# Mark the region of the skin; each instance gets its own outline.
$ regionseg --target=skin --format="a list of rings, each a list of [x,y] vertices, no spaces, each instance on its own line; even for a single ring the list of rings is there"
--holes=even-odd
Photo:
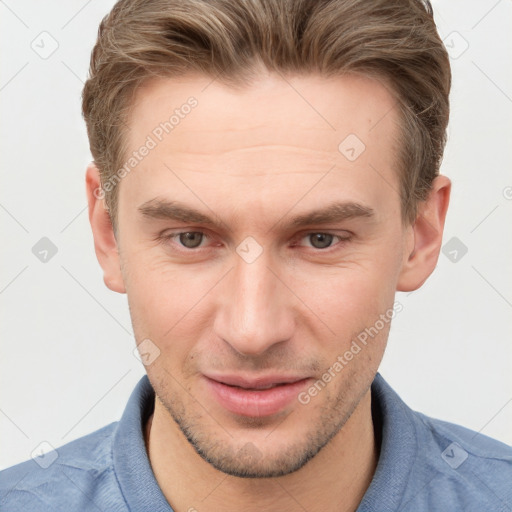
[[[145,428],[148,453],[157,482],[175,511],[296,510],[355,511],[371,481],[378,459],[371,413],[370,388],[386,347],[389,323],[306,405],[296,400],[275,415],[252,419],[229,412],[212,398],[203,376],[208,371],[250,376],[284,372],[311,378],[306,390],[351,346],[352,340],[394,306],[395,292],[417,290],[432,272],[438,259],[451,184],[445,176],[436,177],[429,198],[421,204],[415,224],[402,223],[395,155],[398,117],[392,96],[382,84],[369,78],[346,75],[329,79],[315,75],[286,77],[267,73],[250,86],[235,90],[201,75],[152,81],[138,91],[129,120],[128,153],[140,147],[154,128],[193,95],[199,103],[119,184],[118,231],[115,237],[104,203],[93,193],[100,185],[98,169],[91,163],[86,174],[90,218],[96,251],[108,288],[127,295],[137,344],[149,337],[161,353],[146,369],[156,394],[155,411]],[[354,202],[372,209],[373,215],[296,228],[287,223],[292,218],[336,201]],[[137,207],[155,198],[178,201],[215,219],[219,225],[148,218]],[[355,161],[349,161],[337,148],[348,134],[356,134],[367,147]],[[256,260],[248,264],[235,250],[250,235],[263,250]],[[199,231],[200,248],[186,248],[179,236],[158,240],[159,235]],[[335,234],[329,247],[319,249],[314,233]]]

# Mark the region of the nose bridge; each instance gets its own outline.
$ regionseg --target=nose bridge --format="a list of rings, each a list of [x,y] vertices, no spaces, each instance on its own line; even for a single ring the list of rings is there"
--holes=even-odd
[[[270,263],[268,254],[264,251],[257,259],[251,262],[246,261],[243,256],[236,255],[234,267],[226,286],[226,292],[221,306],[222,310],[217,313],[216,333],[240,353],[256,355],[262,353],[274,345],[290,338],[293,330],[293,315],[292,308],[287,305],[292,299],[286,296],[286,289],[268,267]]]

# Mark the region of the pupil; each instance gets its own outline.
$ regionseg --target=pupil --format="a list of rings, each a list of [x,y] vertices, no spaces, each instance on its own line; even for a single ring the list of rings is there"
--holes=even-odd
[[[180,241],[185,247],[190,248],[195,248],[199,246],[201,242],[201,240],[202,234],[198,232],[188,232],[180,234]]]
[[[333,239],[333,235],[324,233],[316,233],[312,235],[309,235],[313,238],[311,238],[312,244],[315,248],[325,248],[331,245]]]

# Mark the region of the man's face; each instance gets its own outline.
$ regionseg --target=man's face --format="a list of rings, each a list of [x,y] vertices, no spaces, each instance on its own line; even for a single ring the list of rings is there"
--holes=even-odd
[[[298,470],[337,434],[343,436],[341,428],[368,392],[384,351],[390,324],[381,315],[389,316],[404,255],[408,230],[402,227],[396,155],[397,116],[391,96],[379,82],[353,75],[329,79],[313,76],[286,78],[270,74],[251,86],[236,91],[205,77],[161,79],[139,89],[130,119],[127,158],[145,144],[152,148],[119,184],[118,239],[124,280],[137,344],[148,338],[161,352],[146,371],[169,420],[169,428],[184,434],[197,452],[217,468],[232,475],[273,476]],[[361,332],[373,327],[365,345],[359,341],[351,359],[343,357]],[[168,135],[160,126],[178,109]],[[203,217],[176,218],[188,209],[198,211]],[[312,215],[330,208],[330,220]],[[192,108],[181,108],[191,96],[198,101]],[[161,207],[167,201],[179,209]],[[330,369],[331,379],[321,378]]]

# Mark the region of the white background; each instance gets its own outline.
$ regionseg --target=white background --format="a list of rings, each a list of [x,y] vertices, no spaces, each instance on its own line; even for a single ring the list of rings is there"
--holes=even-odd
[[[0,360],[0,469],[27,459],[43,440],[56,448],[120,418],[128,397],[145,370],[132,353],[134,345],[126,298],[105,288],[95,254],[87,215],[84,175],[90,157],[85,128],[80,112],[80,96],[99,22],[114,2],[101,0],[47,2],[5,0],[0,2],[0,37],[3,51],[0,70],[1,146],[0,220],[2,232],[2,264],[0,270],[0,304],[2,354]],[[405,308],[394,321],[381,373],[413,409],[461,424],[512,445],[512,253],[511,230],[512,208],[512,77],[511,0],[438,0],[433,3],[440,35],[447,40],[452,56],[453,83],[449,139],[441,172],[453,180],[453,191],[444,242],[456,236],[469,250],[454,263],[442,253],[435,273],[419,291],[396,296]],[[31,249],[43,237],[48,237],[59,250],[46,264],[36,258]],[[57,50],[45,60],[31,48],[31,44],[42,46],[48,51],[57,40]]]

